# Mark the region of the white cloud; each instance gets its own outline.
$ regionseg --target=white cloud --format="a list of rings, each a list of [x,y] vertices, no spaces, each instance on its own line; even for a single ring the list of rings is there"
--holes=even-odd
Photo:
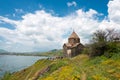
[[[120,28],[120,7],[119,3],[120,5],[120,0],[110,0],[108,4],[108,19],[104,19],[99,26],[99,27],[103,29],[108,28],[114,28],[119,30]]]
[[[77,5],[78,4],[74,1],[70,2],[67,2],[67,6],[69,7],[73,6],[76,7]]]
[[[109,19],[116,23],[119,24],[120,24],[120,0],[112,0],[114,1],[109,1],[108,6],[109,7],[108,10],[109,16],[107,17],[111,18]]]
[[[12,47],[15,47],[19,45],[21,48],[19,46],[19,49],[20,51],[25,49],[26,47],[30,49],[31,50],[36,50],[36,48],[42,50],[48,50],[56,48],[61,48],[62,46],[62,45],[66,39],[68,37],[71,33],[68,34],[68,31],[72,32],[71,28],[73,28],[77,31],[76,32],[83,34],[81,35],[81,38],[85,39],[84,38],[82,35],[86,35],[87,31],[91,31],[91,28],[86,26],[93,25],[92,27],[96,27],[97,24],[97,20],[96,22],[93,18],[92,20],[92,16],[95,16],[93,15],[98,13],[97,12],[93,10],[87,11],[89,12],[84,12],[80,9],[81,10],[78,10],[73,14],[63,17],[58,17],[51,15],[53,14],[48,13],[43,10],[37,11],[34,14],[30,13],[27,14],[21,17],[24,19],[19,21],[14,21],[10,19],[7,18],[7,21],[5,17],[1,17],[4,19],[0,19],[1,20],[8,23],[14,23],[16,28],[15,30],[11,30],[4,28],[0,28],[0,36],[4,37],[9,43],[12,43],[13,46]],[[4,32],[8,32],[6,33],[4,35]],[[10,44],[7,44],[7,46],[10,45]],[[63,36],[65,35],[69,35],[67,36]],[[12,50],[11,48],[9,49]],[[96,25],[94,25],[95,23]],[[27,48],[26,50],[28,50]]]
[[[0,20],[6,22],[6,23],[15,24],[17,23],[17,21],[6,18],[7,17],[0,16]]]
[[[14,24],[15,29],[13,30],[8,29],[4,28],[0,28],[0,36],[1,36],[7,41],[0,42],[0,45],[4,47],[3,48],[8,50],[11,51],[34,51],[38,50],[42,51],[49,50],[57,48],[62,48],[63,43],[67,41],[67,37],[71,34],[73,28],[79,35],[82,43],[86,43],[90,39],[90,35],[97,29],[102,28],[100,29],[111,28],[115,28],[120,29],[120,27],[119,20],[115,21],[116,20],[114,16],[112,15],[116,10],[111,11],[109,10],[113,10],[110,8],[114,8],[113,4],[115,4],[117,0],[113,0],[115,1],[110,1],[108,5],[108,10],[109,14],[108,16],[109,20],[107,19],[102,20],[101,22],[96,19],[96,15],[100,15],[102,14],[92,9],[88,10],[90,11],[85,12],[81,9],[80,9],[73,13],[73,14],[62,17],[54,16],[50,13],[48,13],[43,10],[36,11],[35,13],[29,13],[22,16],[22,20],[17,21],[9,19],[5,17],[0,16],[0,21],[3,21],[7,23]],[[113,15],[115,16],[120,17],[118,14],[120,13],[116,14]],[[117,5],[117,11],[118,11],[120,11],[118,8],[120,7],[118,6]]]
[[[18,13],[24,13],[23,9],[15,9],[15,12]]]

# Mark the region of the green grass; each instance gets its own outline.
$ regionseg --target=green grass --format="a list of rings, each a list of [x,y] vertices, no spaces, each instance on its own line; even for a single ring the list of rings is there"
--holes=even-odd
[[[16,72],[11,75],[6,75],[3,80],[30,80],[34,75],[37,71],[41,70],[47,66],[50,66],[50,70],[42,75],[43,76],[39,76],[38,80],[119,80],[120,78],[120,53],[116,54],[114,54],[111,58],[107,58],[104,56],[97,57],[90,59],[87,55],[83,54],[77,56],[73,58],[67,58],[59,60],[49,61],[51,60],[39,60],[33,65],[21,71]]]

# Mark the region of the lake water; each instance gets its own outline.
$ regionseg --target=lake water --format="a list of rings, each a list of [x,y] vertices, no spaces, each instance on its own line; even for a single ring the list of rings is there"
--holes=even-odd
[[[28,67],[29,66],[30,66],[36,62],[37,60],[42,59],[47,57],[33,56],[22,56],[8,55],[0,55],[0,77],[3,76],[6,71],[13,72],[21,70]]]

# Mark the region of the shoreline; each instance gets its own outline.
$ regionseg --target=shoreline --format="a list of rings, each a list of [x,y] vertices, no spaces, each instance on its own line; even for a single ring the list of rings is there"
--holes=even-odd
[[[43,56],[31,56],[17,55],[0,55],[1,59],[0,59],[2,62],[1,64],[0,62],[1,67],[0,65],[0,78],[4,76],[6,74],[4,73],[8,73],[12,74],[16,72],[20,71],[29,67],[36,63],[37,61],[42,59],[46,59],[49,57]],[[14,59],[18,59],[19,60],[14,60]]]

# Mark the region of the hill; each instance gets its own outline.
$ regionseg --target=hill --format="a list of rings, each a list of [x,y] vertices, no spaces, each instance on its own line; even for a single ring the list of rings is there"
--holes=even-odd
[[[1,49],[0,48],[0,53],[6,53],[8,51]]]
[[[120,78],[120,53],[118,54],[114,54],[111,58],[107,58],[103,56],[98,57],[91,59],[86,55],[84,54],[79,55],[73,58],[68,58],[52,60],[47,59],[39,60],[33,65],[23,70],[16,72],[12,74],[5,74],[3,79],[1,80],[119,80]]]
[[[2,49],[0,49],[0,55],[16,55],[29,56],[45,56],[49,57],[58,56],[62,56],[63,54],[62,53],[62,49],[54,49],[47,52],[9,52]]]
[[[51,50],[47,52],[38,53],[35,55],[42,56],[46,56],[50,57],[57,56],[63,56],[63,54],[62,49],[55,49]]]

